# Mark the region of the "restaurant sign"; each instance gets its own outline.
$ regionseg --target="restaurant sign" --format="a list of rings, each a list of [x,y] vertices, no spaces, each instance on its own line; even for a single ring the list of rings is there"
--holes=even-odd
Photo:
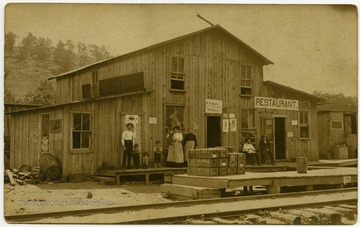
[[[263,108],[274,109],[293,110],[298,110],[299,108],[299,102],[298,100],[282,99],[277,99],[266,97],[255,97],[255,108]]]

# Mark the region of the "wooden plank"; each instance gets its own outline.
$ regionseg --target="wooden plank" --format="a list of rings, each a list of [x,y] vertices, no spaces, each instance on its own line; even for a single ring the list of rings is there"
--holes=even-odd
[[[15,186],[16,184],[14,179],[13,176],[12,172],[8,169],[7,168],[6,173],[9,178],[11,187],[12,186]]]
[[[178,195],[184,197],[188,197],[194,199],[203,199],[216,198],[220,198],[221,196],[221,189],[204,187],[198,187],[182,185],[172,184],[162,184],[160,187],[161,192],[168,193],[174,195]]]
[[[173,175],[173,183],[176,184],[194,186],[204,187],[219,188],[228,188],[228,180],[226,179],[206,178],[202,178],[198,177],[194,178],[190,177],[184,177],[179,175],[175,175],[174,177]]]

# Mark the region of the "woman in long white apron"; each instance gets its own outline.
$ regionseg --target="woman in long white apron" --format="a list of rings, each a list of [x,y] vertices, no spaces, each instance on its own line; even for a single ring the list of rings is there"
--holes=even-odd
[[[181,133],[179,131],[180,127],[179,126],[175,126],[174,129],[174,135],[173,133],[172,138],[173,144],[172,142],[169,146],[167,161],[170,163],[174,163],[177,166],[181,166],[184,162],[184,156],[182,143],[183,137]]]

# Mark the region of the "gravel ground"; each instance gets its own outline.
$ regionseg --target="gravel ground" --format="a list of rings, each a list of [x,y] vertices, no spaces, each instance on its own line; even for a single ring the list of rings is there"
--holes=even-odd
[[[169,201],[161,197],[160,190],[160,184],[152,184],[147,186],[143,184],[127,184],[119,186],[113,185],[102,185],[94,181],[89,181],[78,183],[60,183],[31,185],[31,184],[21,186],[17,184],[14,188],[8,184],[4,185],[4,215],[24,214],[61,211],[69,210],[84,209],[119,206],[125,206],[143,204],[156,203]]]

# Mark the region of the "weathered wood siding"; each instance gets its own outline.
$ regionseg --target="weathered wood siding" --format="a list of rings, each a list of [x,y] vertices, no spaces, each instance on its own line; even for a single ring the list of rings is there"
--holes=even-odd
[[[12,118],[11,138],[12,142],[11,153],[11,167],[18,168],[24,164],[31,166],[38,165],[38,160],[41,150],[41,114],[46,113],[50,114],[50,119],[62,119],[62,128],[61,133],[49,135],[49,152],[59,159],[63,170],[63,175],[66,176],[72,173],[83,172],[89,174],[95,174],[97,168],[103,164],[119,167],[122,162],[122,155],[120,141],[123,126],[120,122],[121,115],[128,112],[135,113],[141,112],[142,95],[91,102],[81,103],[66,105],[55,108],[51,108],[23,113],[14,114]],[[72,144],[71,140],[72,134],[72,113],[91,113],[91,119],[92,129],[91,136],[91,149],[86,151],[72,150]]]
[[[332,157],[331,156],[332,148],[338,146],[342,144],[348,144],[348,158],[355,158],[357,154],[357,134],[345,134],[344,129],[345,125],[344,118],[344,113],[339,111],[326,111],[317,113],[318,119],[319,146],[319,152],[320,158],[328,159]],[[343,128],[338,129],[332,127],[332,121],[342,122]]]
[[[236,128],[240,129],[240,86],[241,64],[249,64],[253,66],[253,90],[256,95],[260,89],[262,78],[262,66],[257,57],[227,34],[216,30],[196,35],[153,48],[148,51],[124,58],[116,62],[97,68],[100,80],[144,71],[144,83],[147,90],[154,91],[150,97],[144,96],[143,101],[143,114],[145,122],[150,117],[157,117],[158,125],[145,125],[143,132],[147,135],[144,142],[146,147],[151,148],[156,140],[164,140],[164,105],[185,105],[184,128],[192,127],[194,120],[198,122],[198,129],[193,132],[198,135],[199,146],[204,147],[206,142],[206,124],[204,120],[205,106],[205,99],[222,99],[225,113],[234,113],[238,124]],[[81,86],[87,83],[91,83],[91,71],[76,76],[57,80],[61,87],[71,86],[71,93],[58,99],[63,103],[78,101],[82,99]],[[184,57],[185,63],[185,92],[178,92],[170,91],[170,77],[171,59],[174,55]],[[224,146],[233,146],[237,148],[240,146],[240,139],[234,131],[227,133],[222,133],[222,141]]]
[[[279,89],[272,89],[264,85],[264,89],[262,89],[261,95],[265,97],[270,97],[280,99],[288,99],[299,100],[299,111],[281,110],[272,110],[266,109],[267,112],[274,116],[285,116],[286,151],[286,155],[288,160],[293,160],[297,157],[302,156],[308,157],[308,160],[319,160],[318,149],[317,107],[317,103],[314,101],[309,101],[309,99],[300,95]],[[300,130],[299,126],[300,120],[299,112],[302,111],[309,111],[310,133],[310,139],[300,139]],[[260,119],[260,115],[262,111],[265,111],[265,109],[257,109],[257,115],[256,119]],[[296,125],[292,125],[292,120],[295,120],[299,123]],[[287,134],[288,132],[292,132],[293,136],[288,138]],[[257,127],[261,128],[261,122],[257,122]]]

